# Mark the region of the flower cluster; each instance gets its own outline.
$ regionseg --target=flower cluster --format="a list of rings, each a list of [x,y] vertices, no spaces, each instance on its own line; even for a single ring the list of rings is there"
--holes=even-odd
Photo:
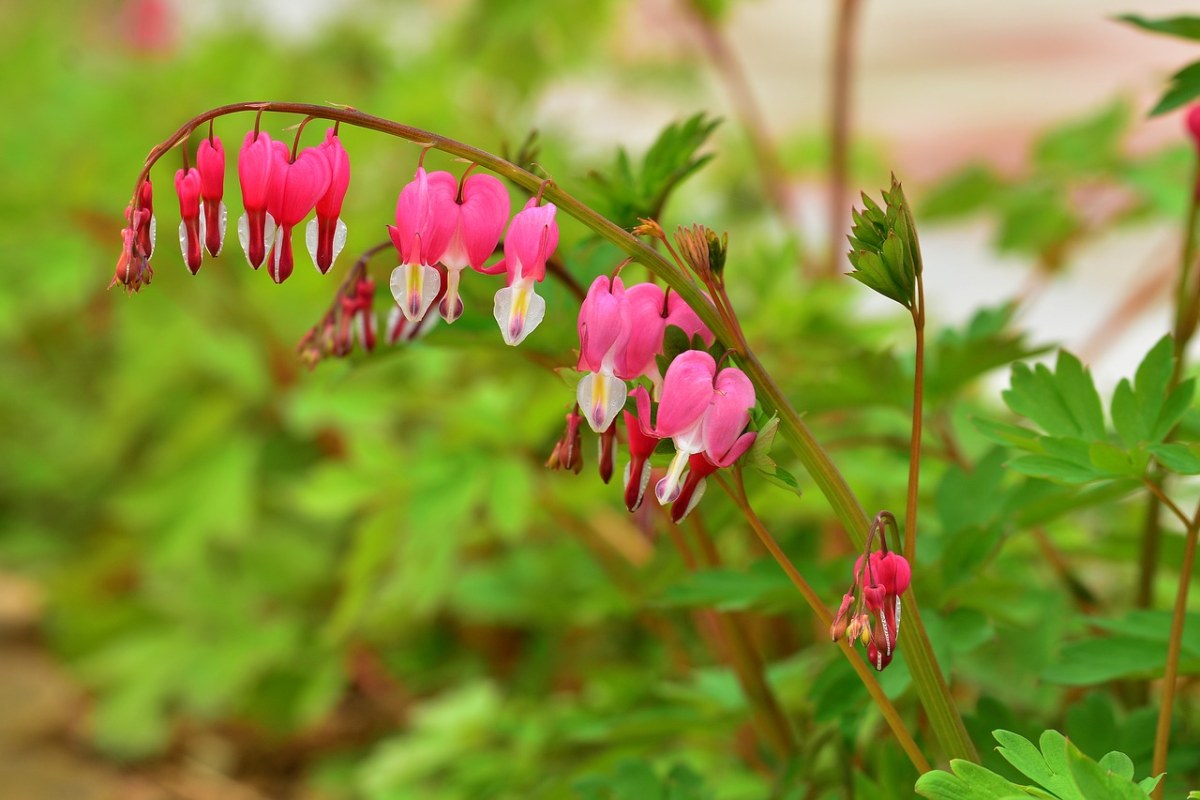
[[[387,227],[399,261],[388,282],[397,304],[389,315],[385,339],[393,344],[426,334],[437,319],[429,312],[436,302],[439,317],[452,323],[464,312],[459,290],[462,274],[468,267],[481,274],[506,275],[506,286],[495,293],[494,314],[506,344],[518,345],[538,326],[545,314],[545,301],[535,293],[559,240],[555,205],[533,198],[510,220],[509,193],[495,176],[467,172],[459,180],[446,171],[428,172],[419,165],[413,179],[399,191],[394,224]],[[347,242],[347,227],[339,215],[350,183],[350,163],[335,124],[316,147],[290,148],[256,126],[244,138],[236,163],[244,210],[237,222],[238,238],[249,264],[257,271],[264,263],[273,281],[283,283],[294,271],[292,232],[312,214],[304,232],[307,249],[318,272],[327,273]],[[195,167],[188,164],[185,139],[184,167],[174,176],[181,217],[179,236],[184,262],[193,275],[200,269],[205,250],[215,257],[221,250],[228,216],[224,202],[225,153],[220,139],[210,131],[197,147]],[[122,252],[113,281],[133,292],[150,282],[155,226],[150,180],[145,179],[127,210]],[[329,314],[300,345],[307,359],[348,352],[349,338],[328,329]],[[364,329],[374,329],[373,292],[364,292],[353,315]],[[502,259],[490,266],[485,263],[494,254],[507,227]],[[352,296],[340,290],[334,306]]]
[[[889,512],[881,512],[873,523],[864,554],[856,560],[851,588],[845,593],[831,628],[831,638],[836,641],[844,636],[852,643],[859,639],[866,645],[868,659],[878,672],[884,670],[892,661],[897,647],[901,617],[901,597],[911,583],[911,568],[906,559],[897,553],[888,551],[884,530],[886,524],[896,524]],[[877,531],[880,538],[881,550],[872,552],[872,544]]]
[[[625,287],[620,277],[600,276],[593,282],[582,305],[578,319],[579,347],[578,370],[584,373],[577,386],[578,413],[568,414],[568,431],[551,458],[551,465],[579,469],[577,438],[580,418],[601,436],[600,474],[607,481],[612,469],[612,449],[616,434],[616,419],[632,397],[636,411],[625,410],[622,416],[631,457],[624,474],[626,506],[632,511],[639,507],[652,476],[650,458],[661,440],[671,440],[676,454],[654,489],[660,505],[670,505],[672,520],[679,522],[696,506],[705,491],[705,479],[719,468],[730,466],[753,444],[756,434],[745,430],[756,401],[753,385],[738,367],[719,368],[717,361],[705,350],[693,349],[677,354],[661,376],[658,363],[668,326],[679,327],[690,342],[698,337],[705,345],[712,345],[714,336],[685,302],[651,282]],[[640,384],[630,392],[626,383],[646,379],[652,391]]]

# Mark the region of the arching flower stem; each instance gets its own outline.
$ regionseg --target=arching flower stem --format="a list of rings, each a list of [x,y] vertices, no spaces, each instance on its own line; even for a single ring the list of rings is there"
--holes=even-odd
[[[781,434],[831,506],[854,545],[863,545],[870,521],[847,482],[741,335],[705,296],[692,278],[649,245],[554,184],[548,186],[545,179],[487,151],[425,130],[364,113],[349,107],[282,102],[245,102],[215,107],[188,121],[151,151],[134,184],[133,209],[137,209],[137,191],[155,163],[199,126],[230,114],[271,112],[310,116],[384,133],[476,163],[531,192],[541,191],[544,198],[657,275],[689,305],[716,337],[737,353],[739,363],[756,388],[757,397],[766,412],[779,414]],[[907,663],[923,707],[947,757],[979,761],[935,658],[913,597],[909,602],[906,628],[901,635]]]

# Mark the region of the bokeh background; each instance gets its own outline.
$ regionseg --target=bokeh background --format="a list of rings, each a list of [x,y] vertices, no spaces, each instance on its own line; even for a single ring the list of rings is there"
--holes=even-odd
[[[828,785],[841,741],[881,740],[850,783],[878,797],[909,797],[913,776],[830,648],[772,565],[761,560],[722,498],[706,499],[706,524],[730,567],[693,581],[653,518],[631,519],[592,469],[577,477],[542,469],[572,398],[571,352],[575,312],[569,292],[550,285],[548,320],[519,352],[502,347],[488,309],[496,280],[467,276],[467,317],[416,344],[303,369],[293,347],[325,310],[336,282],[303,267],[282,287],[247,269],[234,242],[192,278],[175,255],[174,155],[154,171],[159,236],[153,284],[136,298],[108,290],[125,206],[144,155],[191,115],[230,101],[265,99],[344,103],[511,155],[537,129],[537,163],[563,187],[601,204],[611,200],[589,174],[610,172],[619,146],[638,159],[665,126],[702,111],[725,120],[702,151],[716,156],[668,202],[664,225],[704,222],[731,235],[730,282],[750,334],[821,434],[845,453],[844,469],[870,505],[895,505],[903,495],[904,455],[884,445],[905,436],[904,320],[845,281],[813,280],[828,252],[829,61],[836,3],[813,0],[479,0],[341,3],[0,0],[0,92],[8,115],[0,130],[0,349],[0,793],[12,798],[368,798],[587,797],[579,782],[639,757],[662,772],[681,761],[722,798],[764,797],[770,782],[755,765],[738,684],[695,635],[703,605],[754,612],[753,629],[779,692],[811,737],[813,786]],[[1164,330],[1189,160],[1178,116],[1144,120],[1167,75],[1195,56],[1194,47],[1113,22],[1130,4],[1088,1],[979,3],[861,2],[848,187],[875,192],[894,170],[917,201],[934,323],[959,326],[981,307],[1020,294],[1026,341],[1061,342],[1084,353],[1109,387]],[[969,578],[932,577],[952,600],[929,616],[949,669],[964,672],[979,732],[1061,701],[1064,690],[1033,679],[1059,658],[1062,639],[1076,629],[1034,545],[1015,536],[995,600],[1026,623],[1020,667],[1007,663],[1003,627]],[[379,240],[419,153],[412,145],[343,127],[354,170],[345,210],[350,240],[337,272]],[[795,495],[754,485],[756,502],[832,604],[848,570],[816,491]],[[1098,556],[1076,524],[1063,529],[1060,544],[1095,580],[1110,580],[1134,533],[1117,530]],[[564,219],[563,259],[585,284],[619,258]],[[1103,698],[1073,723],[1081,736],[1107,715],[1133,756],[1145,726]],[[754,155],[756,136],[774,156],[785,203],[774,205]],[[231,157],[227,201],[236,216],[232,158],[250,116],[217,122]],[[1005,380],[1003,372],[969,391],[980,402]],[[899,698],[908,684],[901,664],[886,685]],[[1180,768],[1195,767],[1195,742],[1179,748]],[[279,135],[297,119],[268,118],[263,127]],[[1189,10],[1189,3],[1154,3],[1154,14]],[[946,411],[946,425],[966,429],[965,412]]]

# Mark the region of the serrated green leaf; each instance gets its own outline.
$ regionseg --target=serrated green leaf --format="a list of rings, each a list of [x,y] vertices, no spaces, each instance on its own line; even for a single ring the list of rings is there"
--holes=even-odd
[[[995,730],[992,735],[1000,745],[997,749],[1000,755],[1022,774],[1044,787],[1050,788],[1055,779],[1053,772],[1048,766],[1044,756],[1034,744],[1018,734],[1005,730]]]
[[[1003,399],[1013,412],[1029,418],[1052,436],[1078,437],[1087,440],[1101,440],[1106,437],[1101,401],[1089,372],[1076,357],[1065,351],[1060,351],[1053,373],[1041,363],[1032,368],[1024,364],[1016,364],[1013,369],[1010,388],[1003,393]]]

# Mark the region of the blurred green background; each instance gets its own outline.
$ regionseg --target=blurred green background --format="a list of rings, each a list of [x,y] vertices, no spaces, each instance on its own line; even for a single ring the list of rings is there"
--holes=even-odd
[[[173,153],[154,172],[159,236],[153,284],[133,299],[105,289],[116,260],[123,211],[145,153],[191,116],[225,102],[262,99],[344,103],[511,155],[539,127],[537,165],[561,185],[619,216],[637,205],[588,174],[614,175],[617,145],[628,145],[636,168],[649,141],[580,137],[580,129],[619,127],[581,93],[575,125],[541,125],[574,76],[603,75],[638,107],[667,107],[664,122],[724,105],[697,49],[635,46],[665,21],[619,0],[368,2],[308,25],[217,4],[182,16],[162,2],[0,2],[0,93],[10,114],[1,129],[0,248],[7,266],[0,304],[0,735],[0,780],[20,790],[7,796],[404,798],[811,797],[909,797],[915,776],[851,674],[820,630],[714,488],[701,509],[724,565],[692,575],[651,512],[629,518],[617,488],[596,481],[591,439],[581,477],[543,469],[573,397],[572,352],[576,309],[569,291],[547,283],[548,319],[519,351],[502,347],[489,310],[497,279],[465,276],[466,317],[417,344],[303,369],[294,352],[356,254],[380,242],[419,152],[413,145],[342,127],[352,166],[346,252],[329,278],[301,266],[283,287],[245,267],[231,230],[224,253],[190,277],[177,256]],[[1091,630],[1028,528],[1042,525],[1091,581],[1107,587],[1133,550],[1137,510],[1002,472],[1003,453],[980,442],[966,419],[980,401],[980,374],[1041,349],[1011,329],[1006,309],[941,336],[932,354],[931,418],[974,468],[930,456],[925,617],[981,743],[994,726],[1029,732],[1058,724],[1094,757],[1120,745],[1146,772],[1154,710],[1106,673],[1039,681],[1064,661],[1062,642]],[[821,432],[868,507],[897,506],[903,496],[910,368],[902,317],[861,311],[851,282],[801,284],[799,266],[819,256],[765,198],[744,127],[728,119],[701,151],[719,155],[668,201],[667,227],[701,221],[731,233],[731,290],[755,346]],[[1137,201],[1115,224],[1171,218],[1181,147],[1129,160],[1120,155],[1133,114],[1107,108],[1019,176],[958,178],[929,195],[929,217],[981,212],[1000,218],[999,247],[1049,273],[1069,260],[1081,232],[1071,190],[1100,181],[1122,184]],[[800,735],[804,758],[780,784],[762,762],[737,681],[705,634],[712,606],[741,616]],[[814,489],[801,498],[755,479],[754,502],[830,604],[844,589],[850,562]],[[563,218],[563,261],[584,285],[620,257]],[[827,146],[810,125],[782,137],[781,163],[801,183],[820,180]],[[868,128],[853,156],[852,185],[885,186],[889,169]],[[228,153],[227,204],[239,214],[233,157],[250,115],[217,121]],[[902,660],[883,679],[913,721],[918,718]],[[1172,751],[1181,770],[1197,765],[1195,736]],[[264,129],[280,135],[298,119],[266,118]],[[1100,519],[1109,529],[1099,549],[1086,533]],[[391,265],[384,256],[372,268],[382,288]],[[718,29],[726,9],[699,3]],[[644,793],[607,795],[610,780]],[[1017,515],[1034,498],[1043,516]],[[429,165],[462,168],[432,153]]]

